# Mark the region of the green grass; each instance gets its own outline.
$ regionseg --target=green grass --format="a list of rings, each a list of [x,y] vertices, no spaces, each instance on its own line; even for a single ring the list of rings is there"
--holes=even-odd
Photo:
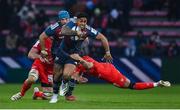
[[[144,90],[140,91],[132,90],[120,89],[115,87],[111,85],[105,84],[96,85],[90,84],[78,85],[74,91],[74,95],[76,95],[77,99],[77,101],[73,102],[69,102],[65,100],[64,101],[64,97],[60,97],[60,99],[58,103],[54,104],[50,104],[49,105],[48,100],[32,100],[32,93],[33,89],[29,90],[26,95],[26,96],[22,98],[23,99],[15,102],[10,101],[10,97],[20,89],[21,85],[13,84],[3,84],[5,85],[0,85],[0,109],[6,109],[6,108],[10,109],[17,108],[15,109],[26,108],[47,109],[55,109],[66,108],[64,109],[70,108],[77,109],[84,108],[82,109],[89,108],[89,109],[96,108],[142,108],[140,109],[149,108],[156,108],[160,109],[171,108],[180,108],[180,86],[178,85],[173,86],[169,88],[156,88],[149,90]]]

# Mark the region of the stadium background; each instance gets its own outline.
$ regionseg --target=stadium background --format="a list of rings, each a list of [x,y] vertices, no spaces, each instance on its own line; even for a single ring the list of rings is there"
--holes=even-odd
[[[174,84],[180,83],[180,72],[179,68],[180,62],[180,9],[180,0],[0,0],[0,79],[1,87],[3,87],[4,83],[22,83],[26,77],[33,61],[27,58],[27,54],[33,44],[37,41],[38,37],[45,27],[57,20],[57,14],[59,10],[64,9],[70,12],[72,18],[77,11],[83,11],[89,13],[89,19],[88,24],[103,33],[108,38],[111,49],[111,52],[114,58],[114,64],[122,73],[133,81],[157,81],[160,79],[168,80]],[[84,45],[84,50],[91,56],[99,61],[103,56],[104,52],[100,42],[93,40],[92,39],[89,45]],[[90,77],[90,83],[102,83],[103,81]]]

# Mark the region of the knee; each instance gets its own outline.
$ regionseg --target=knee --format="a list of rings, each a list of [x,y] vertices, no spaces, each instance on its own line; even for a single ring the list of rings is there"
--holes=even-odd
[[[124,77],[120,78],[117,79],[119,80],[115,82],[117,82],[116,85],[117,86],[121,88],[128,88],[131,82],[130,81],[130,80]]]
[[[26,81],[28,82],[26,83],[34,83],[38,80],[39,76],[38,71],[35,69],[31,69],[29,73],[29,75]]]
[[[36,82],[36,78],[33,76],[29,76],[27,80],[26,79],[27,83],[31,84]]]
[[[131,84],[131,82],[128,78],[124,78],[123,88],[129,88],[130,84]]]

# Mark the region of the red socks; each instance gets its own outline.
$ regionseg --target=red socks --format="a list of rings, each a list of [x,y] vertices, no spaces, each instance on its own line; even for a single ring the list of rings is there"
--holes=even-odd
[[[40,91],[36,92],[35,91],[35,96],[38,97],[44,98],[42,97],[44,97],[44,93]]]
[[[21,91],[21,96],[24,96],[26,92],[30,87],[31,89],[31,85],[33,84],[29,84],[28,85],[27,80],[25,80],[22,86]]]
[[[134,84],[133,89],[137,90],[141,90],[146,89],[154,88],[154,84],[151,82],[143,82],[141,83],[135,83],[135,86]]]
[[[21,96],[24,96],[27,90],[28,90],[32,87],[30,86],[34,83],[28,83],[27,80],[25,80],[22,86],[21,91]],[[39,91],[37,92],[35,92],[35,96],[37,97],[44,98],[45,97],[43,92]]]

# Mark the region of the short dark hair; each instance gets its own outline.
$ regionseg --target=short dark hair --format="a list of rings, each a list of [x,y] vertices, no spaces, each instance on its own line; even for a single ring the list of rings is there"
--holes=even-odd
[[[76,15],[77,18],[83,18],[83,17],[88,19],[88,14],[87,14],[83,12],[78,12]]]

